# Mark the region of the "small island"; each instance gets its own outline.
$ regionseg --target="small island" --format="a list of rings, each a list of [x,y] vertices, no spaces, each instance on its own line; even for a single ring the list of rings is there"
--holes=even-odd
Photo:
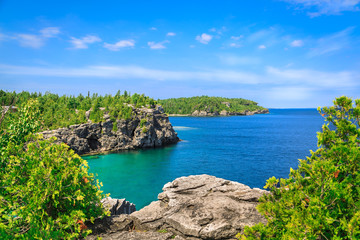
[[[227,98],[219,97],[199,96],[194,97],[182,98],[171,98],[158,101],[163,107],[166,113],[170,116],[224,116],[245,115],[249,115],[269,113],[269,109],[259,106],[255,101],[248,100],[241,98]]]

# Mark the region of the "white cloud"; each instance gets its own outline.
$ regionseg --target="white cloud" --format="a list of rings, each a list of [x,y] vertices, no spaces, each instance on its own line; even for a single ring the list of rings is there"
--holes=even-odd
[[[246,56],[241,56],[241,57],[234,55],[220,55],[219,58],[220,61],[225,64],[230,66],[243,65],[255,65],[260,63],[262,61],[258,58]]]
[[[176,33],[172,32],[169,32],[168,31],[167,36],[176,36]]]
[[[166,43],[169,43],[169,41],[165,40],[166,41],[158,42],[159,43],[153,42],[148,42],[148,46],[152,49],[156,49],[154,50],[160,49],[164,49],[167,47],[163,45]]]
[[[112,51],[118,51],[122,48],[130,47],[134,47],[135,45],[135,41],[131,39],[127,40],[123,40],[119,41],[114,44],[104,43],[104,47]]]
[[[60,32],[59,28],[57,27],[47,27],[49,28],[45,28],[41,30],[40,31],[41,35],[46,38],[51,38],[57,36]]]
[[[155,27],[151,27],[150,30],[155,31],[158,29]]]
[[[202,34],[197,36],[196,37],[195,39],[201,43],[203,44],[207,44],[212,40],[213,36],[211,35],[209,35],[205,33]]]
[[[304,44],[305,43],[301,40],[295,40],[293,41],[289,44],[293,47],[302,47]]]
[[[103,41],[98,37],[93,35],[88,35],[80,39],[73,37],[72,36],[70,42],[73,44],[73,48],[78,49],[87,49],[89,44],[96,43],[94,42],[99,42]]]
[[[242,47],[242,45],[237,43],[230,43],[230,45],[229,46],[234,48],[238,48]]]
[[[208,30],[211,32],[216,32],[216,28],[212,28]]]
[[[266,46],[264,45],[260,45],[259,44],[258,49],[266,49]]]
[[[350,45],[350,36],[349,36],[352,32],[354,28],[355,27],[349,27],[349,28],[331,35],[318,39],[314,45],[314,48],[307,54],[311,57],[313,57],[327,54],[331,54],[342,49]]]
[[[337,88],[342,87],[351,87],[359,84],[360,74],[349,71],[331,72],[327,72],[319,71],[308,69],[288,69],[282,70],[277,68],[271,67],[267,67],[267,74],[278,80],[278,83],[290,85],[299,85],[311,87],[319,87],[325,89]]]
[[[237,41],[243,38],[245,36],[241,35],[239,36],[231,36],[231,39]]]
[[[41,37],[37,35],[29,34],[18,34],[17,33],[16,38],[19,42],[21,46],[25,47],[38,48],[42,47],[44,44],[44,39]]]
[[[298,5],[302,5],[306,8],[312,8],[312,7],[317,9],[317,11],[307,13],[312,17],[314,17],[322,15],[329,15],[340,14],[341,12],[348,11],[359,11],[359,6],[360,0],[282,0],[298,6]]]
[[[327,71],[318,71],[310,69],[295,69],[267,67],[261,74],[258,70],[254,72],[225,70],[219,69],[212,69],[200,71],[186,71],[166,70],[146,68],[139,66],[88,66],[77,68],[65,68],[33,67],[9,65],[0,65],[0,74],[45,77],[58,77],[74,79],[75,78],[88,78],[131,79],[143,79],[161,81],[178,81],[182,83],[185,81],[197,81],[221,83],[231,83],[250,86],[254,85],[266,89],[265,94],[274,88],[274,94],[279,92],[282,88],[290,91],[282,94],[288,95],[293,99],[302,98],[300,93],[291,97],[290,92],[296,92],[296,89],[306,94],[308,88],[319,92],[330,91],[335,91],[342,94],[347,91],[352,91],[359,88],[360,84],[360,72],[348,71],[333,72]],[[239,58],[240,62],[249,60]]]

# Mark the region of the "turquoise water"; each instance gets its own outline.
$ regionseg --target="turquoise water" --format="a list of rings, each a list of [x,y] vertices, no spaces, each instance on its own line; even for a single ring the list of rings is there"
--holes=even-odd
[[[298,159],[302,159],[309,155],[309,149],[315,150],[317,146],[316,132],[321,130],[323,119],[315,109],[271,109],[270,114],[249,116],[215,117],[171,117],[170,120],[182,141],[175,145],[159,149],[152,149],[136,151],[130,151],[105,155],[98,155],[98,158],[84,157],[89,163],[90,171],[98,174],[98,178],[103,184],[102,190],[106,193],[110,193],[113,198],[124,198],[136,204],[137,210],[156,200],[164,184],[178,177],[196,174],[208,174],[243,183],[252,187],[262,188],[268,178],[273,176],[280,177],[288,177],[289,167],[296,168],[298,164]]]

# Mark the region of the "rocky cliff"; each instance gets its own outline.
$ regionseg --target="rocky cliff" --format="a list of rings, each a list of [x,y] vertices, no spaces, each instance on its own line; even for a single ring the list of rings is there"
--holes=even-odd
[[[145,148],[160,147],[180,141],[167,116],[160,105],[154,108],[133,108],[132,117],[128,120],[120,120],[112,121],[106,114],[104,122],[94,123],[90,122],[77,125],[73,125],[67,128],[62,128],[54,130],[41,132],[46,140],[51,137],[56,137],[58,142],[63,142],[70,146],[77,154],[94,154],[103,152]]]
[[[93,225],[88,226],[93,230],[93,235],[89,236],[88,239],[95,239],[100,236],[104,239],[203,239],[234,239],[236,234],[242,232],[245,226],[251,226],[260,222],[265,223],[265,219],[260,215],[256,209],[259,197],[269,192],[258,189],[253,189],[243,184],[207,175],[194,175],[196,176],[182,177],[164,185],[163,192],[158,195],[158,201],[153,202],[144,208],[129,215],[121,215],[109,217],[98,221]]]

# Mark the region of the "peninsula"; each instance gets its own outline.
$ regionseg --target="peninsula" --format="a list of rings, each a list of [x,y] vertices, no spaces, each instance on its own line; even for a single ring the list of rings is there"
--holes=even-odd
[[[269,113],[269,110],[263,107],[259,106],[256,102],[240,98],[227,98],[219,97],[199,96],[194,97],[182,98],[173,98],[161,100],[157,100],[163,107],[166,113],[170,116],[221,116],[244,115],[248,115]]]

